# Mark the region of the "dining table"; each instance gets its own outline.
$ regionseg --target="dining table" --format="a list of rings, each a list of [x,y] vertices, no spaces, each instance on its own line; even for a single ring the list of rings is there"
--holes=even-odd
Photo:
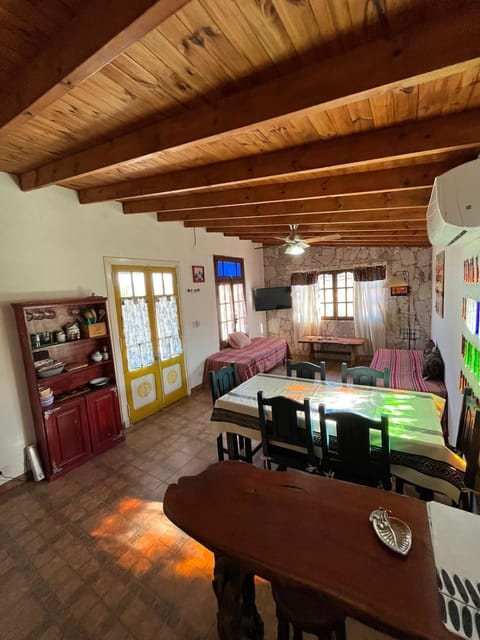
[[[431,393],[358,385],[329,381],[312,380],[271,374],[257,374],[216,400],[211,417],[210,428],[214,434],[226,433],[229,444],[230,457],[235,458],[235,434],[260,441],[260,429],[258,413],[257,392],[262,390],[264,397],[285,396],[302,403],[307,396],[310,400],[314,437],[315,453],[320,459],[322,454],[320,439],[319,415],[318,408],[323,405],[327,414],[334,411],[345,411],[359,414],[373,420],[380,420],[381,415],[388,416],[391,470],[393,475],[428,491],[442,493],[457,503],[464,483],[465,461],[445,444],[441,426],[441,416],[445,406],[445,399]]]
[[[213,585],[218,605],[217,626],[220,640],[259,640],[264,637],[264,624],[255,602],[255,574],[272,582],[279,581],[308,589],[311,594],[333,604],[351,618],[403,640],[453,640],[459,620],[480,620],[480,612],[474,593],[463,602],[453,584],[457,585],[456,572],[462,566],[461,577],[471,576],[472,585],[477,583],[479,563],[473,553],[474,562],[465,571],[455,554],[455,541],[460,533],[462,546],[466,551],[469,540],[472,553],[480,531],[480,518],[465,523],[464,518],[471,515],[449,506],[440,505],[447,513],[434,514],[434,536],[431,531],[428,503],[411,497],[298,471],[273,472],[237,461],[222,461],[214,464],[195,476],[180,478],[177,483],[169,485],[164,497],[164,512],[173,523],[215,554]],[[380,508],[384,508],[392,520],[411,531],[411,547],[405,555],[394,551],[386,545],[372,523],[372,513]],[[458,608],[459,616],[449,616],[454,607]],[[473,638],[467,624],[465,637]],[[440,551],[438,558],[432,540]],[[437,581],[437,571],[443,576]]]

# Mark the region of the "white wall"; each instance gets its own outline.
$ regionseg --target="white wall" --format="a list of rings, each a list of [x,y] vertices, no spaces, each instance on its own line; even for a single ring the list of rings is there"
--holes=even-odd
[[[465,370],[461,353],[461,345],[462,333],[480,348],[480,340],[478,336],[473,336],[466,327],[464,321],[461,317],[462,300],[464,296],[480,300],[480,284],[465,284],[463,280],[463,271],[464,259],[480,255],[480,236],[470,233],[466,242],[457,243],[445,249],[444,318],[440,317],[435,310],[435,272],[436,256],[442,249],[435,247],[432,254],[432,338],[437,342],[445,363],[445,380],[448,393],[449,437],[450,443],[455,444],[462,399],[462,395],[459,389],[459,379],[462,368],[469,379],[469,384],[476,396],[480,398],[480,386],[472,374]]]
[[[107,295],[107,283],[104,265],[104,257],[173,262],[178,263],[180,296],[189,389],[201,383],[205,357],[219,349],[213,274],[213,254],[244,257],[250,334],[259,336],[265,326],[265,314],[253,311],[251,289],[263,285],[263,252],[254,250],[252,243],[183,227],[181,223],[157,223],[154,214],[124,215],[118,203],[79,205],[75,192],[57,186],[23,194],[10,175],[0,173],[0,363],[0,467],[5,475],[16,477],[24,472],[24,446],[35,441],[24,373],[11,302],[88,295],[94,292],[98,295]],[[205,266],[205,284],[193,284],[191,268],[193,264]],[[200,288],[200,292],[192,294],[187,293],[187,288]],[[199,321],[199,326],[194,329],[193,321]],[[118,347],[114,355],[118,358]]]

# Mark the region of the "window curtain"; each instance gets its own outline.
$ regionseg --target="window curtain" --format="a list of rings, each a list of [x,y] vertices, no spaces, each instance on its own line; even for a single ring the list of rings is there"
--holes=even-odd
[[[385,302],[385,291],[384,287],[386,272],[385,266],[354,268],[354,302],[355,336],[364,338],[365,342],[360,351],[366,354],[373,354],[378,349],[386,347],[386,325]]]
[[[299,345],[298,340],[307,335],[321,335],[321,319],[318,302],[319,289],[318,284],[318,272],[311,272],[313,273],[292,274],[292,294],[293,326],[294,340],[303,353],[309,351],[309,345]]]

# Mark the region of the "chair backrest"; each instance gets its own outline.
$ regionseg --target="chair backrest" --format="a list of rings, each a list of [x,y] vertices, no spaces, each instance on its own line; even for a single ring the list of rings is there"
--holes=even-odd
[[[236,364],[232,363],[231,365],[222,367],[219,371],[210,371],[210,380],[212,400],[213,404],[220,397],[235,387],[239,385],[239,378]]]
[[[347,383],[349,374],[352,378],[353,384],[371,386],[376,386],[376,384],[378,379],[383,379],[384,387],[390,387],[390,373],[389,368],[384,368],[382,372],[365,366],[360,366],[348,368],[347,363],[341,363],[341,378],[343,383]]]
[[[322,449],[322,467],[325,472],[334,471],[340,478],[356,482],[376,485],[382,483],[385,488],[391,488],[389,435],[388,428],[388,418],[384,414],[378,422],[357,414],[344,412],[325,412],[325,407],[321,404],[319,408]]]
[[[326,365],[325,361],[322,361],[318,364],[304,361],[295,363],[287,358],[286,365],[287,376],[291,377],[293,372],[295,372],[297,377],[309,379],[315,379],[317,373],[321,381],[326,381]]]
[[[479,410],[478,403],[474,396],[472,396],[472,388],[466,387],[463,393],[463,398],[458,430],[455,448],[461,456],[463,455],[467,446],[471,439],[471,433],[475,424],[476,415]]]
[[[480,446],[480,409],[477,399],[472,396],[472,390],[467,387],[464,391],[462,407],[459,425],[459,430],[457,438],[457,449],[465,459],[466,463],[466,467],[464,483],[467,488],[479,490],[480,476],[479,462]]]
[[[283,396],[277,396],[270,398],[263,398],[263,391],[258,391],[257,398],[263,453],[266,458],[271,457],[271,442],[275,441],[277,445],[282,443],[292,445],[306,449],[306,466],[316,467],[318,462],[314,452],[313,437],[310,408],[310,400],[305,398],[303,404]],[[269,416],[267,412],[269,408]]]

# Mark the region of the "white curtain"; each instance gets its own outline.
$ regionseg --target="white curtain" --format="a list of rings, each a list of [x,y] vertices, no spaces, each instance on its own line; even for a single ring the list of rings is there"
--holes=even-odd
[[[294,338],[297,348],[301,348],[302,351],[309,351],[310,345],[299,345],[298,340],[307,335],[321,335],[321,317],[318,302],[319,290],[318,283],[306,285],[292,285],[292,292],[293,324]]]
[[[384,280],[376,280],[372,281],[355,281],[354,286],[354,302],[355,336],[364,338],[365,342],[361,350],[364,354],[374,354],[376,350],[386,346],[386,329]]]

